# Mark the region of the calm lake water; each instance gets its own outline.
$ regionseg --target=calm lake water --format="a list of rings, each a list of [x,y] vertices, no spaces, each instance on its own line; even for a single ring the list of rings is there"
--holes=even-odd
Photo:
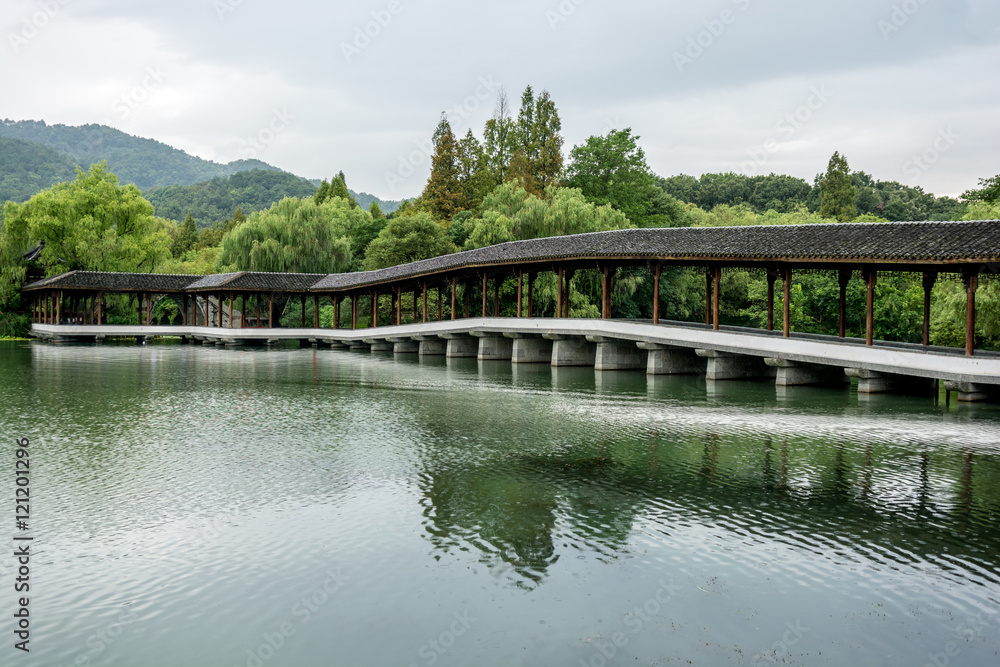
[[[778,392],[771,383],[710,383],[695,377],[646,379],[646,375],[324,350],[234,350],[178,346],[60,346],[0,343],[0,431],[5,499],[13,495],[15,437],[31,438],[31,653],[13,650],[14,568],[9,555],[2,560],[2,665],[180,667],[714,665],[1000,665],[1000,409],[894,396],[865,398],[846,390],[806,389]],[[14,513],[8,501],[2,539],[13,545]]]

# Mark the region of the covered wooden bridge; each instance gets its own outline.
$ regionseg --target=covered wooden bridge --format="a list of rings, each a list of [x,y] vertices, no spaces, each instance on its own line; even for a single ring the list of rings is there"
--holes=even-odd
[[[866,290],[866,344],[875,344],[875,289],[879,275],[888,272],[921,273],[924,290],[923,344],[928,347],[932,288],[940,276],[950,274],[963,280],[967,299],[966,356],[975,355],[976,292],[980,279],[1000,271],[1000,221],[881,223],[623,230],[511,242],[374,271],[323,275],[242,272],[207,276],[106,273],[76,271],[34,282],[22,288],[32,299],[33,323],[41,325],[101,326],[107,324],[104,305],[109,295],[136,295],[139,323],[151,327],[154,302],[164,299],[174,300],[183,325],[232,329],[277,328],[281,313],[297,301],[301,308],[301,328],[320,329],[320,299],[329,299],[334,306],[333,328],[341,326],[341,309],[350,303],[350,329],[358,328],[359,304],[368,302],[372,327],[442,320],[448,303],[448,319],[500,316],[500,285],[512,276],[517,279],[516,317],[535,317],[534,286],[539,273],[551,272],[557,276],[556,318],[569,318],[569,289],[575,271],[597,269],[603,281],[602,318],[611,319],[611,289],[618,267],[647,267],[654,277],[653,324],[660,324],[660,274],[667,267],[692,267],[704,270],[706,285],[705,324],[720,330],[720,279],[725,270],[762,270],[768,279],[767,330],[774,330],[779,316],[783,336],[791,337],[790,288],[796,272],[827,271],[836,273],[840,287],[840,337],[846,335],[846,297],[849,281],[862,280]],[[380,301],[391,301],[390,322],[379,322]],[[782,290],[783,313],[775,317],[775,288]],[[437,313],[428,312],[428,294],[437,291]],[[412,293],[412,314],[403,310],[403,295]],[[313,322],[306,322],[306,302],[313,299]],[[469,303],[474,292],[479,303]]]

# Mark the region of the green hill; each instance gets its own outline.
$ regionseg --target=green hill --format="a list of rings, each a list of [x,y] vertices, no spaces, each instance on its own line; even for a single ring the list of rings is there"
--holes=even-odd
[[[47,147],[27,141],[0,136],[0,203],[10,200],[22,203],[38,192],[56,183],[74,178],[76,165],[72,159]]]
[[[237,206],[246,214],[268,208],[274,203],[286,197],[312,197],[318,188],[309,181],[285,172],[255,169],[190,185],[174,185],[151,189],[144,193],[146,197],[154,206],[158,216],[180,221],[184,219],[189,211],[199,225],[204,226],[230,217]]]
[[[106,159],[109,169],[124,183],[133,183],[143,190],[171,185],[187,185],[244,171],[259,169],[277,171],[275,167],[258,160],[240,160],[222,164],[202,159],[158,141],[132,136],[110,127],[93,124],[76,127],[58,124],[50,126],[43,121],[14,121],[5,118],[0,124],[0,136],[36,143],[68,156],[75,165],[85,168]]]

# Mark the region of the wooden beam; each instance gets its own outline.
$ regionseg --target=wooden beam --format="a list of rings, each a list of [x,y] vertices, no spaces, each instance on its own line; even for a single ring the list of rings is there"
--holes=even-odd
[[[482,280],[482,317],[486,318],[487,314],[488,290],[488,275],[484,270]]]
[[[516,317],[520,318],[522,317],[523,295],[523,269],[519,269],[518,274],[517,300]]]
[[[774,286],[777,278],[777,274],[775,271],[768,269],[767,272],[768,292],[767,299],[767,331],[774,331]]]
[[[843,269],[838,272],[839,292],[839,338],[846,338],[846,302],[847,290],[853,271],[849,269]]]
[[[721,266],[716,266],[714,270],[713,281],[713,329],[718,331],[720,327],[721,275]]]
[[[451,298],[450,319],[454,321],[457,319],[457,278],[453,275],[450,282]]]
[[[790,308],[791,304],[791,282],[792,272],[791,268],[786,267],[783,271],[783,336],[786,338],[790,337],[791,329],[791,324],[790,320],[791,316]]]
[[[659,263],[654,268],[653,310],[653,324],[659,324],[660,320],[660,301],[661,279],[662,267]]]
[[[872,346],[874,342],[874,293],[877,281],[877,270],[866,268],[863,271],[863,275],[866,285],[866,345]]]
[[[966,333],[966,355],[972,357],[975,353],[975,344],[976,308],[976,293],[978,286],[978,269],[968,269],[963,272],[963,280],[966,288],[967,304]]]
[[[923,277],[924,301],[923,334],[921,339],[924,346],[930,346],[930,330],[931,302],[932,290],[938,275],[936,272],[924,272]]]

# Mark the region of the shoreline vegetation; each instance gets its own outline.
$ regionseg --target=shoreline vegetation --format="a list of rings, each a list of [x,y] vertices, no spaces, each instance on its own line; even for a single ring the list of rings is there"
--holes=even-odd
[[[431,135],[431,170],[421,195],[384,212],[378,200],[353,194],[342,171],[318,184],[268,175],[218,177],[209,187],[163,188],[149,198],[133,183],[122,184],[104,161],[36,193],[24,202],[7,201],[0,217],[0,336],[23,338],[30,328],[29,303],[19,292],[26,282],[75,270],[191,274],[210,274],[241,271],[332,273],[379,269],[504,242],[628,228],[695,227],[943,220],[1000,219],[1000,175],[983,179],[959,199],[941,197],[895,182],[879,181],[861,171],[852,171],[845,156],[836,151],[813,183],[787,175],[725,173],[661,177],[653,173],[631,128],[613,129],[565,152],[560,114],[547,90],[537,93],[529,85],[521,96],[519,110],[501,90],[494,113],[479,134],[455,135],[444,113]],[[888,341],[917,342],[922,334],[923,292],[920,275],[888,274],[877,282],[877,337]],[[839,289],[835,272],[797,273],[790,290],[792,327],[802,333],[836,334]],[[723,275],[721,324],[760,327],[765,321],[766,276],[734,270]],[[930,339],[934,345],[963,346],[966,298],[960,280],[943,276],[934,284]],[[699,269],[677,268],[663,272],[661,318],[697,322],[705,303],[705,277]],[[610,311],[617,318],[650,318],[653,278],[644,268],[621,268],[614,277]],[[1000,282],[987,270],[977,290],[976,349],[1000,349]],[[595,270],[580,270],[572,277],[570,316],[597,317],[601,308],[601,279]],[[864,289],[853,280],[847,296],[848,337],[864,330]],[[138,323],[136,298],[117,294],[108,300],[107,323]],[[534,302],[541,315],[555,311],[557,296],[555,277],[539,276]],[[151,316],[158,322],[179,317],[171,300],[160,300]],[[500,285],[501,300],[516,292],[516,279]],[[321,321],[332,324],[333,306],[321,307]],[[294,197],[277,194],[294,184]],[[254,201],[248,212],[233,203]]]

